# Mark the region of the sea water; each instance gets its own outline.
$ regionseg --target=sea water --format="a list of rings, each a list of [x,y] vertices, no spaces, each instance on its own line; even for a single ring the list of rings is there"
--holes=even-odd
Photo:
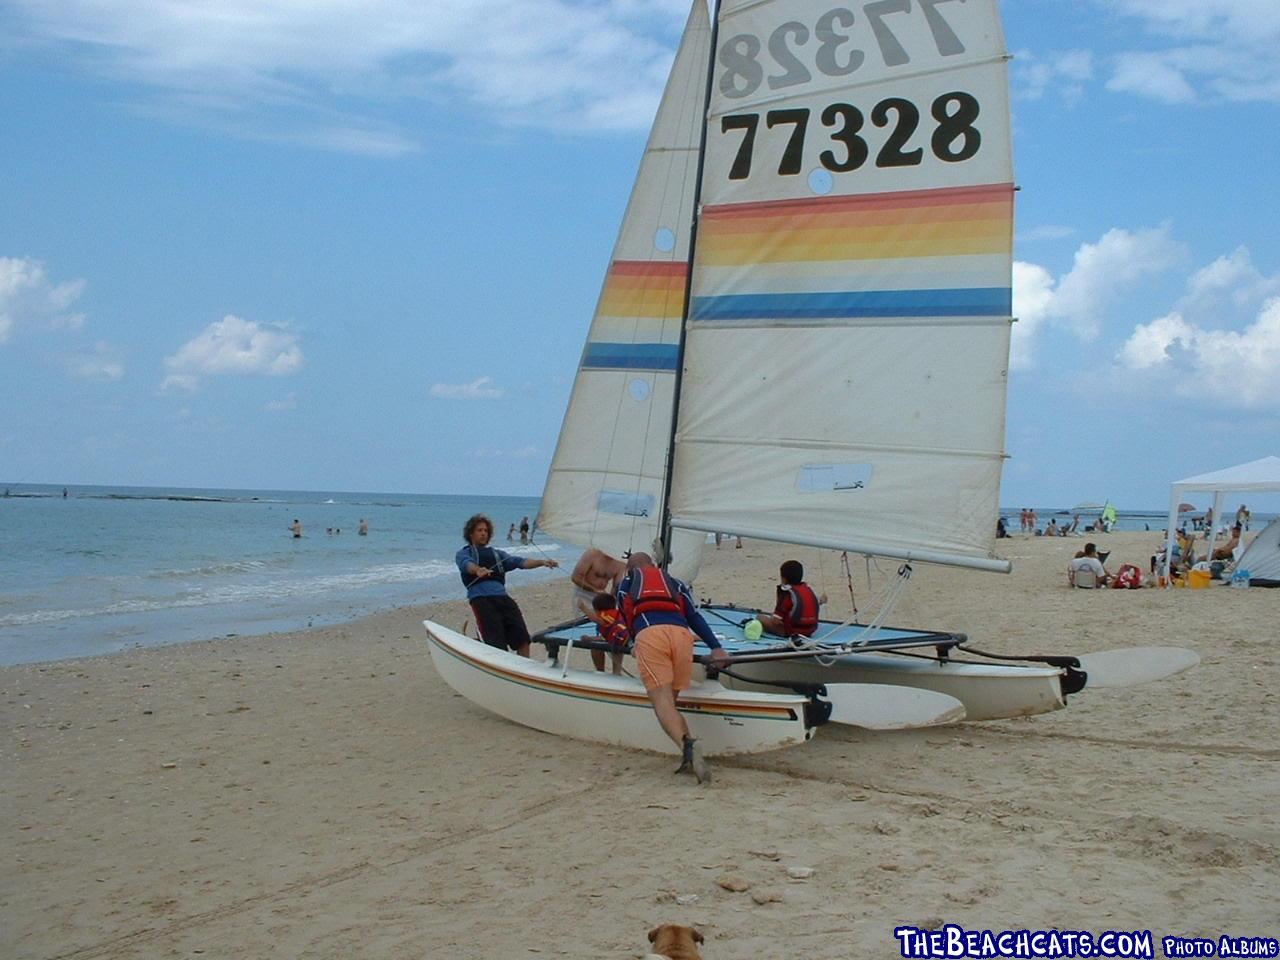
[[[538,499],[327,492],[86,487],[57,487],[11,484],[0,498],[0,665],[109,653],[126,648],[300,628],[343,621],[396,606],[464,596],[453,555],[463,544],[461,529],[468,516],[480,511],[494,520],[494,545],[522,555],[570,560],[576,553],[537,533],[529,546],[507,541],[508,526],[536,516]],[[515,574],[512,583],[529,583],[564,574],[540,568]],[[288,528],[296,517],[305,535],[294,540]],[[369,524],[368,536],[357,535],[361,518]]]

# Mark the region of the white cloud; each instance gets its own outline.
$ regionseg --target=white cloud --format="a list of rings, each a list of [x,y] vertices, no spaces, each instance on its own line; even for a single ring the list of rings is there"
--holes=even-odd
[[[1190,103],[1196,99],[1196,93],[1183,70],[1169,53],[1144,53],[1123,53],[1116,58],[1114,72],[1106,85],[1108,90],[1138,94],[1168,105]]]
[[[1070,103],[1078,102],[1084,91],[1084,83],[1094,76],[1093,54],[1087,50],[1073,50],[1056,53],[1043,58],[1027,50],[1020,50],[1014,56],[1012,78],[1015,97],[1027,100],[1040,100],[1050,89]]]
[[[270,412],[284,412],[296,409],[298,405],[297,396],[295,392],[290,392],[283,398],[277,400],[269,401],[263,406],[264,410]]]
[[[1011,347],[1011,369],[1028,369],[1033,365],[1035,336],[1045,322],[1060,326],[1086,343],[1097,338],[1115,301],[1143,280],[1166,271],[1185,258],[1185,246],[1171,237],[1169,224],[1132,231],[1119,228],[1110,229],[1095,243],[1084,243],[1077,249],[1071,270],[1057,280],[1042,265],[1015,261],[1013,275],[1014,314],[1019,322],[1014,326]]]
[[[51,281],[42,262],[27,257],[17,258],[0,257],[0,345],[9,340],[15,330],[22,326],[39,327],[50,329],[79,329],[84,324],[84,314],[69,312],[69,308],[83,293],[85,281],[81,279],[57,283]]]
[[[1016,261],[1013,265],[1013,313],[1017,320],[1012,329],[1010,352],[1010,369],[1029,369],[1033,364],[1033,348],[1035,336],[1046,317],[1052,298],[1053,277],[1047,270],[1038,265]]]
[[[1149,36],[1167,39],[1171,45],[1163,50],[1133,50],[1117,56],[1109,88],[1134,93],[1168,103],[1184,103],[1208,97],[1237,102],[1280,101],[1280,60],[1274,54],[1280,39],[1280,5],[1271,0],[1147,0],[1108,0],[1107,7],[1138,20]]]
[[[147,110],[177,120],[222,128],[256,138],[290,140],[339,151],[390,154],[417,148],[411,136],[372,118],[388,104],[414,98],[444,105],[466,104],[508,125],[568,129],[642,129],[648,125],[671,59],[676,34],[688,9],[684,0],[437,0],[425,4],[396,0],[318,0],[308,3],[262,3],[257,0],[221,0],[214,5],[146,0],[61,0],[14,0],[26,40],[53,44],[83,67],[141,87],[148,92]],[[336,100],[349,106],[340,115],[322,104]]]
[[[90,351],[82,352],[66,357],[64,362],[68,371],[72,376],[83,379],[102,381],[116,381],[124,376],[124,366],[119,350],[110,344],[99,341]]]
[[[268,327],[227,314],[222,320],[212,323],[198,336],[182,346],[174,355],[165,358],[164,363],[167,374],[161,386],[161,390],[178,389],[190,391],[197,389],[203,377],[227,375],[290,375],[301,369],[304,359],[295,335],[273,327]]]
[[[1184,246],[1171,238],[1169,223],[1158,227],[1131,231],[1119,228],[1112,228],[1094,244],[1084,243],[1076,252],[1072,269],[1059,281],[1048,310],[1050,316],[1062,321],[1084,340],[1094,339],[1099,332],[1106,309],[1117,296],[1144,278],[1163,272],[1177,264],[1186,255]]]
[[[429,390],[430,396],[441,399],[458,400],[490,400],[499,399],[504,396],[504,392],[501,388],[494,386],[490,377],[482,376],[468,384],[451,384],[437,383],[431,386]]]
[[[1207,399],[1224,406],[1248,409],[1273,407],[1280,392],[1280,295],[1280,273],[1267,278],[1253,266],[1247,250],[1241,247],[1228,256],[1220,258],[1188,278],[1187,293],[1170,313],[1146,324],[1138,324],[1120,350],[1117,359],[1130,370],[1143,371],[1156,378],[1162,388],[1186,397]],[[1248,318],[1238,330],[1225,325],[1243,310]]]

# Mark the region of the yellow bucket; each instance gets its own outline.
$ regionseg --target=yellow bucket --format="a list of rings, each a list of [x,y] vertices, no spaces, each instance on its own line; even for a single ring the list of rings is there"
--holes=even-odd
[[[1188,581],[1187,586],[1192,589],[1198,589],[1207,588],[1211,585],[1212,579],[1210,571],[1191,570],[1188,575]]]

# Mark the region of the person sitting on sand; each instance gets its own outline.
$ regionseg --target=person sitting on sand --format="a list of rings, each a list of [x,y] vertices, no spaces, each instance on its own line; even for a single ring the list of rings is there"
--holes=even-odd
[[[1057,537],[1060,532],[1056,520],[1051,518],[1050,522],[1046,526],[1043,535]]]
[[[1240,544],[1242,529],[1238,523],[1232,529],[1232,537],[1221,547],[1215,548],[1210,559],[1214,560],[1228,560],[1233,559],[1234,552]]]
[[[776,601],[774,614],[761,614],[758,618],[765,632],[779,636],[812,636],[819,623],[819,610],[821,605],[827,602],[826,593],[819,595],[803,580],[804,572],[802,564],[796,560],[787,560],[780,566],[780,583],[776,589]]]
[[[1068,563],[1068,577],[1070,586],[1084,588],[1097,588],[1104,587],[1110,578],[1103,564],[1098,558],[1095,544],[1090,542]]]
[[[612,673],[617,676],[622,676],[623,653],[629,640],[626,624],[622,622],[615,598],[610,592],[596,593],[589,605],[579,600],[579,610],[597,625],[598,633],[597,640],[609,643],[612,662]],[[592,649],[591,656],[597,671],[604,672],[604,651]]]
[[[1169,565],[1169,575],[1174,577],[1180,565],[1190,566],[1196,561],[1193,549],[1194,535],[1189,533],[1183,528],[1178,528],[1175,532],[1175,538],[1172,549],[1172,559]],[[1163,570],[1166,562],[1165,552],[1162,547],[1151,559],[1151,573],[1155,574]]]

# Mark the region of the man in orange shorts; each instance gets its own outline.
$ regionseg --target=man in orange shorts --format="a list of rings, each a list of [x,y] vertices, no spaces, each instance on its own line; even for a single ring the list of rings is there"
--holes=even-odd
[[[712,660],[720,664],[729,658],[697,609],[687,586],[658,568],[648,554],[633,553],[628,562],[628,571],[617,589],[627,626],[634,638],[634,653],[641,677],[658,720],[664,731],[681,750],[682,762],[676,773],[692,771],[701,784],[710,781],[710,771],[676,704],[676,695],[691,684],[694,633],[710,647]]]

